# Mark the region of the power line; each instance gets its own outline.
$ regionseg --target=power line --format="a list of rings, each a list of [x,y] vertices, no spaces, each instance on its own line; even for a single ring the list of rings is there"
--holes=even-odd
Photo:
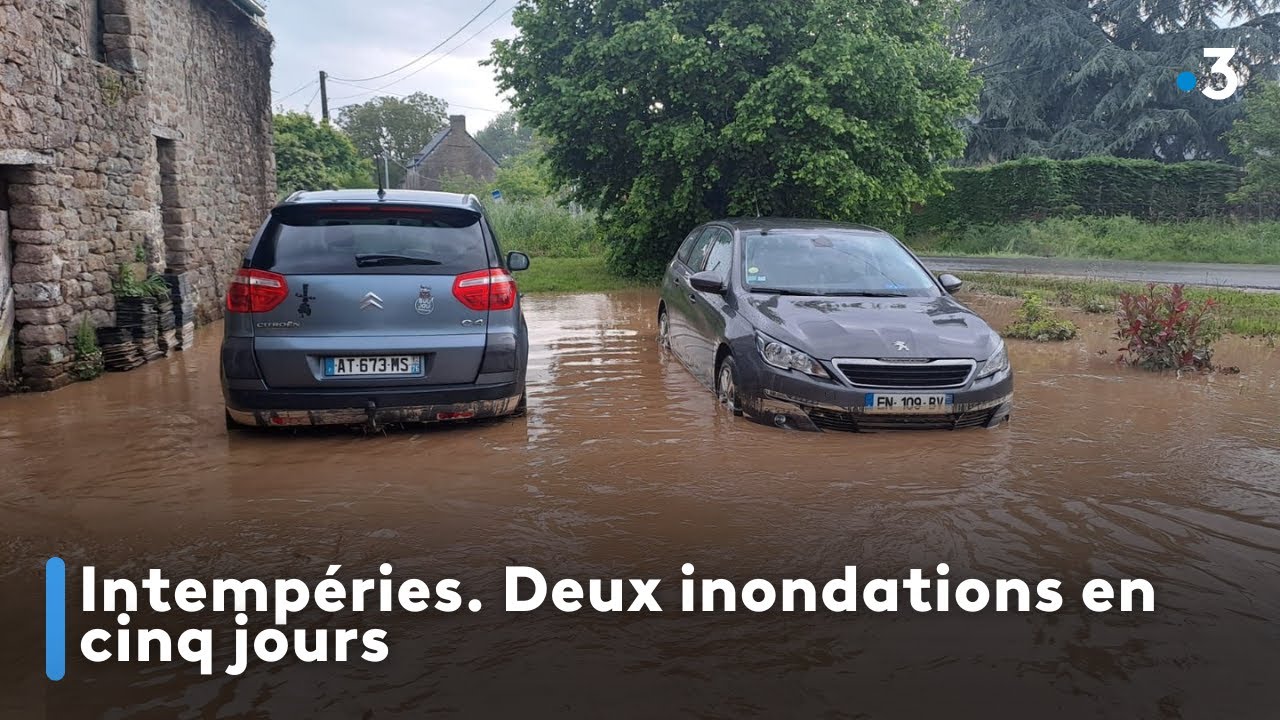
[[[500,113],[504,111],[490,108],[471,106],[450,102],[446,100],[445,102],[452,107],[456,107],[486,112]],[[369,92],[376,92],[376,90],[345,82],[335,81],[338,84],[359,89],[365,90]],[[404,93],[388,91],[383,91],[382,94],[389,95],[401,98],[407,97],[413,93]],[[361,96],[369,93],[361,93],[355,95],[340,97],[333,100],[348,99]]]
[[[455,52],[483,33],[515,9],[515,4],[492,20],[455,47],[408,74],[398,79],[377,88],[365,88],[359,85],[352,85],[352,81],[344,81],[330,76],[330,80],[366,90],[366,92],[334,99],[339,100],[351,99],[374,93],[379,93],[408,79],[432,66],[441,60]]]
[[[455,103],[445,100],[446,104],[453,107],[492,113],[499,114],[506,111],[498,109],[484,107],[472,106]],[[408,97],[413,93],[403,93],[388,91],[384,91],[380,94],[403,98]],[[346,82],[334,81],[335,83],[346,86],[370,91],[368,92],[374,92],[374,90]],[[368,93],[362,93],[354,95],[334,98],[332,100],[348,99],[361,96]]]
[[[311,104],[316,100],[316,98],[320,93],[320,88],[317,88],[315,92],[308,101],[304,107],[305,112],[309,113]]]
[[[294,91],[295,93],[305,88],[308,83],[307,83],[302,86],[301,86]],[[280,95],[281,93],[280,91],[272,90],[272,94],[275,95]]]
[[[494,5],[498,0],[491,0],[478,13],[437,45],[408,63],[385,73],[366,78],[350,79],[333,77],[331,79],[349,82],[367,82],[387,77],[407,68],[426,58],[446,44],[478,19]]]
[[[306,89],[312,85],[317,84],[318,80],[312,80],[286,95],[277,99],[276,102],[281,103]]]

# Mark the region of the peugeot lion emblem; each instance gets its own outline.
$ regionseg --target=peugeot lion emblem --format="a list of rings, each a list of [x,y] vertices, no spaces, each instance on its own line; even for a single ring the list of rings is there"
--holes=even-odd
[[[910,349],[907,344],[903,341],[895,341],[895,349],[902,352],[910,352]]]
[[[415,309],[418,314],[425,315],[431,314],[434,309],[434,300],[431,294],[430,288],[425,286],[420,286],[419,295],[415,303]]]

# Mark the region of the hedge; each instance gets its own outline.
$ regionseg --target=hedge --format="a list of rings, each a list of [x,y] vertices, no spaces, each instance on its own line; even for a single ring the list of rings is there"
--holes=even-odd
[[[952,168],[942,171],[953,190],[932,200],[909,219],[907,229],[917,231],[935,228],[1000,223],[1057,216],[1131,216],[1142,219],[1161,220],[1215,217],[1230,214],[1233,209],[1226,196],[1238,189],[1244,175],[1240,169],[1216,162],[1164,163],[1108,157],[1094,157],[1067,161],[1031,158],[1007,162],[981,168]]]

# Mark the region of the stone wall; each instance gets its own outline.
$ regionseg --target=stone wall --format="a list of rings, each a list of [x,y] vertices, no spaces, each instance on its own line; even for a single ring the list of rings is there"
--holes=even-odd
[[[220,317],[226,282],[274,199],[274,163],[271,141],[270,77],[272,40],[268,31],[229,0],[0,0],[0,171],[7,180],[18,367],[28,389],[50,389],[69,383],[70,337],[86,312],[96,327],[114,324],[112,283],[120,266],[142,258],[153,273],[183,273],[194,291],[198,318],[204,322]]]
[[[491,183],[496,177],[497,163],[467,131],[465,116],[456,115],[450,117],[450,130],[437,146],[417,165],[411,168],[406,178],[405,187],[409,189],[437,191],[441,189],[441,179],[453,176],[465,176]]]

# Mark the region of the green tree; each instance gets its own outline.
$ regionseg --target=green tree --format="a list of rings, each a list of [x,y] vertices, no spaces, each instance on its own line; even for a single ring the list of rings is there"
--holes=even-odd
[[[1213,60],[1204,58],[1203,48],[1224,47],[1240,48],[1233,63],[1244,81],[1271,74],[1280,58],[1280,21],[1266,12],[1280,7],[1279,0],[1161,0],[1153,3],[1130,0],[967,0],[954,15],[952,41],[960,53],[974,60],[976,71],[984,80],[979,114],[969,131],[968,160],[983,163],[1032,155],[1068,159],[1101,154],[1172,162],[1190,159],[1223,159],[1228,151],[1221,138],[1241,112],[1239,97],[1215,102],[1198,91],[1183,93],[1175,80],[1182,70],[1196,72],[1203,86]]]
[[[445,127],[447,120],[447,102],[425,93],[415,93],[404,98],[384,96],[375,98],[364,103],[345,106],[338,113],[337,124],[351,137],[361,155],[371,158],[385,151],[396,161],[388,164],[391,187],[401,187],[405,174],[404,165],[409,165],[412,158],[419,153],[437,132]]]
[[[373,181],[374,166],[371,160],[361,157],[349,138],[328,124],[318,122],[307,113],[288,112],[274,116],[274,135],[278,190],[281,196],[300,190],[358,187],[369,187]]]
[[[1280,84],[1267,83],[1247,98],[1244,104],[1244,114],[1227,137],[1232,153],[1243,160],[1246,172],[1245,180],[1240,189],[1232,199],[1241,202],[1273,203],[1280,204]]]
[[[505,198],[515,202],[548,198],[552,196],[555,186],[554,178],[550,175],[546,160],[545,150],[533,149],[511,158],[498,168],[494,185],[501,190]]]
[[[481,145],[501,164],[533,149],[536,144],[532,127],[519,121],[516,111],[507,111],[498,115],[484,128],[476,134],[475,139]]]
[[[514,108],[547,139],[547,166],[576,202],[601,211],[611,268],[625,274],[656,276],[683,235],[696,223],[715,216],[770,214],[890,223],[943,186],[937,163],[962,153],[965,143],[956,121],[973,107],[978,82],[969,76],[969,63],[955,59],[941,41],[944,0],[771,0],[525,0],[512,15],[519,36],[496,43],[492,59],[501,89],[512,91]]]

